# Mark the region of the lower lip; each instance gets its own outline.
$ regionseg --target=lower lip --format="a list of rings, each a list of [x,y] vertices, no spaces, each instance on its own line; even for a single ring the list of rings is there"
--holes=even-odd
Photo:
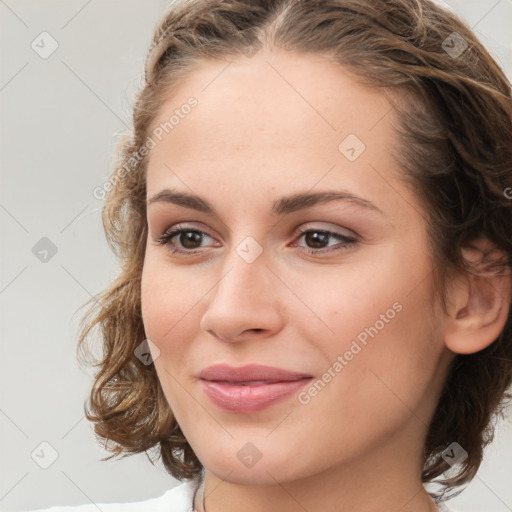
[[[304,378],[304,379],[267,384],[245,386],[221,383],[216,381],[200,380],[205,393],[212,403],[223,409],[234,412],[245,413],[260,411],[286,398],[297,391],[311,381],[312,378]]]

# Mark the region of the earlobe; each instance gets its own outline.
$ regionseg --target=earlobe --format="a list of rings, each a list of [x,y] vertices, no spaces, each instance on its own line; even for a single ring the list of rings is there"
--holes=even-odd
[[[503,258],[505,253],[489,249],[489,242],[481,241],[474,244],[475,248],[467,249],[464,254],[465,258],[475,264],[475,269],[480,275],[467,274],[454,288],[453,307],[450,313],[449,323],[445,331],[445,343],[448,349],[455,353],[466,354],[474,353],[482,350],[494,342],[502,331],[506,323],[510,309],[511,281],[510,270],[507,266],[499,271],[490,272],[489,268],[495,266],[499,258]]]

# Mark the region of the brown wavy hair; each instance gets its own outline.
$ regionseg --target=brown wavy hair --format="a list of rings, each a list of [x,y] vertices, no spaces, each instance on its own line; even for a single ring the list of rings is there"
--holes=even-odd
[[[110,189],[101,217],[108,242],[120,262],[121,272],[92,302],[82,319],[78,353],[89,364],[93,364],[84,342],[93,328],[99,328],[102,347],[102,358],[93,362],[98,369],[85,411],[87,419],[93,422],[96,436],[112,454],[103,460],[156,449],[167,471],[178,480],[201,477],[203,468],[176,421],[165,398],[153,364],[145,366],[133,352],[146,337],[141,316],[141,276],[147,237],[145,172],[148,156],[141,157],[141,150],[149,134],[150,127],[169,92],[203,59],[224,61],[253,55],[263,49],[325,55],[349,69],[360,82],[385,92],[398,92],[400,101],[393,103],[397,112],[399,144],[393,152],[405,183],[413,190],[426,215],[435,289],[446,313],[445,280],[454,271],[472,272],[460,250],[481,236],[488,238],[505,256],[494,269],[497,273],[510,271],[512,256],[512,203],[506,192],[512,185],[512,102],[510,81],[464,21],[455,14],[428,0],[174,0],[156,27],[146,61],[145,77],[135,98],[132,129],[121,138]],[[484,448],[493,440],[495,423],[511,396],[512,368],[512,312],[494,343],[474,354],[455,355],[426,437],[422,482],[441,484],[441,492],[432,495],[444,497],[472,479],[481,464]],[[469,453],[467,458],[448,478],[438,480],[450,468],[440,455],[455,440]],[[468,46],[459,56],[448,52],[455,37]]]

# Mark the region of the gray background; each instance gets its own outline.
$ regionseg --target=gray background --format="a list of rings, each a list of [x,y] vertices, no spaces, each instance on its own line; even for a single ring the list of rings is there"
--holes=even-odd
[[[83,417],[83,406],[93,373],[77,364],[75,351],[81,304],[105,287],[118,272],[114,256],[109,252],[101,226],[102,201],[93,197],[93,189],[108,180],[117,133],[129,125],[132,96],[143,75],[143,65],[152,30],[168,1],[99,0],[33,1],[0,0],[0,49],[1,166],[0,213],[2,249],[0,285],[2,356],[0,360],[0,509],[4,511],[93,502],[136,501],[153,497],[178,484],[159,464],[152,466],[144,454],[105,462],[98,460],[108,454],[94,439],[91,426]],[[499,423],[496,437],[476,478],[452,506],[468,511],[505,512],[512,509],[512,410],[506,420]],[[465,18],[512,78],[512,0],[448,1],[450,5]],[[34,40],[42,53],[51,49],[51,38],[39,35],[46,30],[59,45],[55,52],[45,59],[30,46]],[[54,245],[57,253],[49,252],[45,263],[32,250]],[[51,462],[51,450],[39,444],[47,441],[59,455],[46,470],[37,463]]]

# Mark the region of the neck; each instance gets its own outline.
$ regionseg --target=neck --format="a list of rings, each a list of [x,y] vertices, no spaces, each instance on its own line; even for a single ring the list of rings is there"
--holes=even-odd
[[[397,509],[397,505],[389,510],[404,512],[439,512],[439,508],[421,485],[420,488],[416,488],[415,492],[407,501],[406,492],[401,500],[399,497],[396,501],[400,503],[406,500],[406,505]],[[205,481],[198,488],[193,504],[194,512],[215,512],[219,511],[226,512],[234,510],[226,501],[221,505],[212,502],[214,501],[205,495],[209,493],[205,489]],[[313,509],[311,506],[305,507],[289,493],[288,496],[291,501],[295,500],[295,504],[285,509],[297,512],[301,512],[305,509],[312,512],[319,510],[326,510],[323,505],[316,504]],[[368,509],[366,505],[360,505],[364,508],[351,508],[346,502],[341,504],[336,510],[342,512],[350,510],[360,512],[368,510],[376,511],[376,508]],[[381,508],[380,500],[375,500],[374,505],[379,511],[388,510]],[[267,499],[262,499],[264,503],[270,501]],[[258,508],[259,512],[263,509]]]

